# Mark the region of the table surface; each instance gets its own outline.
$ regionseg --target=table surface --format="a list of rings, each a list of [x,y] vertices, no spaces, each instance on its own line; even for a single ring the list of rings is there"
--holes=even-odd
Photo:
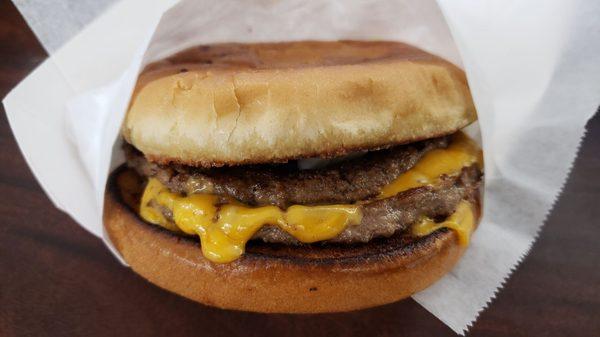
[[[57,336],[154,335],[259,336],[274,335],[323,336],[337,335],[354,336],[455,336],[451,330],[412,300],[408,300],[371,309],[347,313],[315,315],[260,314],[219,310],[194,303],[153,286],[117,262],[99,239],[88,233],[65,214],[54,208],[36,181],[18,149],[4,113],[0,113],[0,214],[0,336]],[[588,131],[573,171],[561,196],[531,252],[505,285],[489,308],[483,312],[468,334],[474,336],[600,336],[600,177],[600,115],[588,123]],[[10,1],[3,0],[0,5],[0,97],[4,97],[10,89],[46,58],[45,52]]]

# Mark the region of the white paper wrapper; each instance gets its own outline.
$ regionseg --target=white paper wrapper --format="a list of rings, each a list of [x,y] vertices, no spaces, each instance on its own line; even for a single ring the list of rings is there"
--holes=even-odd
[[[600,30],[595,21],[600,15],[600,4],[589,1],[496,1],[478,2],[455,0],[425,1],[207,1],[182,1],[162,16],[176,1],[121,0],[117,2],[60,48],[6,97],[4,103],[11,126],[23,153],[36,177],[52,201],[92,233],[102,237],[101,215],[105,181],[111,168],[121,160],[118,151],[113,151],[122,119],[138,72],[142,65],[179,50],[200,43],[292,40],[383,39],[406,41],[465,67],[479,114],[486,165],[484,217],[468,251],[455,269],[432,287],[414,296],[415,300],[458,333],[464,333],[530,248],[569,172],[587,121],[600,103]],[[27,18],[38,17],[43,9],[29,6]]]
[[[19,11],[25,18],[28,24],[34,32],[44,47],[49,53],[53,53],[71,38],[76,35],[79,31],[100,14],[110,5],[118,0],[116,0],[13,0]]]

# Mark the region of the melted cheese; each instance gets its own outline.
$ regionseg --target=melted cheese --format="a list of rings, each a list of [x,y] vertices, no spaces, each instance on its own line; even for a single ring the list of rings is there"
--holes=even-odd
[[[302,242],[310,243],[334,238],[344,230],[348,223],[358,224],[363,219],[359,207],[354,205],[337,205],[309,206],[295,205],[290,207],[285,214],[285,223],[280,225],[284,230]]]
[[[441,228],[449,228],[456,232],[460,246],[466,246],[469,244],[470,236],[474,228],[475,220],[471,204],[466,201],[461,201],[458,206],[455,212],[444,221],[439,223],[437,223],[428,218],[423,219],[420,223],[413,225],[411,229],[412,234],[419,237],[428,235]]]
[[[188,234],[194,234],[200,237],[203,255],[211,261],[221,263],[230,262],[238,258],[243,254],[247,241],[262,227],[267,224],[276,225],[300,241],[307,243],[331,239],[339,234],[349,225],[359,224],[362,219],[360,207],[355,205],[340,205],[308,206],[294,205],[284,211],[275,206],[249,207],[235,203],[218,206],[218,199],[215,195],[205,194],[192,194],[188,196],[181,196],[171,192],[155,178],[150,178],[141,200],[140,215],[147,221],[168,228],[173,225],[155,205],[171,210],[173,220],[178,229]]]
[[[148,222],[159,225],[167,229],[174,231],[179,232],[180,228],[175,225],[167,219],[164,216],[160,209],[151,204],[155,202],[159,205],[164,207],[164,205],[160,204],[157,197],[161,196],[160,199],[164,201],[169,199],[173,199],[176,195],[172,193],[167,189],[156,179],[150,179],[145,189],[141,199],[140,208],[140,216]]]
[[[210,189],[201,189],[204,193],[191,193],[186,196],[172,193],[155,178],[150,178],[141,199],[140,216],[147,221],[175,231],[181,231],[187,234],[199,236],[203,255],[213,262],[224,263],[236,260],[244,253],[246,243],[261,228],[266,225],[275,225],[302,242],[308,243],[326,240],[336,237],[348,226],[359,224],[362,219],[360,205],[324,205],[314,206],[294,205],[285,210],[275,206],[249,207],[232,200],[229,204],[219,205],[217,196],[207,193]],[[413,168],[403,174],[390,184],[384,187],[379,198],[388,198],[400,192],[416,187],[435,184],[441,175],[458,175],[463,167],[476,163],[481,164],[481,153],[477,146],[465,135],[458,133],[448,148],[429,151]],[[473,216],[468,203],[463,200],[455,213],[442,223],[436,223],[428,218],[413,226],[413,234],[419,236],[426,235],[442,227],[450,228],[457,231],[461,244],[467,244],[474,224]],[[172,213],[172,222],[163,215],[165,210]]]
[[[396,180],[384,187],[379,197],[381,199],[388,198],[406,190],[427,185],[432,185],[436,184],[442,175],[453,176],[460,174],[462,168],[477,163],[481,168],[482,164],[482,154],[475,142],[459,131],[454,137],[450,145],[445,149],[435,149],[428,152],[421,158],[413,168],[399,176]]]

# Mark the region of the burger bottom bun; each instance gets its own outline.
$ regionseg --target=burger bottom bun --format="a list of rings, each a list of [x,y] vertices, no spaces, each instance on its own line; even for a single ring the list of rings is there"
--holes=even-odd
[[[229,264],[215,264],[204,258],[197,240],[175,234],[159,227],[145,223],[123,200],[135,200],[127,191],[119,191],[115,177],[124,170],[117,170],[111,176],[105,197],[104,216],[104,225],[110,239],[123,258],[135,272],[162,288],[203,304],[228,309],[273,313],[315,313],[347,311],[390,303],[410,296],[414,293],[426,288],[452,269],[466,248],[459,245],[454,231],[443,229],[417,240],[411,240],[399,234],[388,238],[374,240],[366,244],[340,245],[336,244],[292,246],[260,242],[249,242],[243,257]]]

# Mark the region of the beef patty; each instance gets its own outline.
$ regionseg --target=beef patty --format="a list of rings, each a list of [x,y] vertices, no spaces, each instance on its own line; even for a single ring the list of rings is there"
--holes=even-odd
[[[425,217],[437,220],[443,220],[454,212],[461,200],[467,200],[474,203],[478,201],[481,173],[476,165],[464,168],[459,175],[455,177],[443,176],[439,184],[435,186],[424,186],[401,192],[390,198],[366,201],[360,203],[363,214],[362,220],[359,224],[347,227],[335,238],[325,241],[344,243],[367,242],[376,237],[388,237],[394,234],[405,230]],[[278,242],[290,244],[298,244],[299,242],[289,234],[275,226],[265,226],[254,235],[253,239],[261,239],[267,242]]]
[[[435,220],[442,220],[453,213],[461,200],[467,200],[475,204],[479,197],[479,189],[481,178],[481,174],[477,166],[464,167],[460,174],[454,177],[446,176],[441,177],[440,182],[434,186],[426,186],[415,188],[399,193],[394,196],[384,199],[373,199],[359,202],[363,216],[360,223],[346,227],[338,236],[323,242],[353,243],[358,242],[367,242],[376,237],[388,237],[394,234],[405,230],[425,217],[431,218]],[[299,244],[300,242],[277,226],[265,225],[254,235],[252,239],[260,239],[264,241],[288,244]],[[155,204],[151,206],[161,211],[165,218],[173,222],[171,209]]]
[[[345,243],[366,242],[376,237],[386,237],[405,230],[425,217],[442,220],[454,212],[461,200],[477,201],[482,173],[476,165],[466,167],[456,176],[441,176],[438,184],[410,189],[385,199],[378,199],[381,188],[411,168],[427,151],[448,146],[448,137],[434,139],[373,152],[325,168],[310,170],[298,170],[296,163],[204,169],[181,166],[162,166],[146,161],[143,155],[130,146],[127,150],[128,164],[142,176],[157,178],[173,192],[184,193],[204,192],[221,195],[224,203],[230,196],[248,205],[276,205],[284,209],[291,204],[350,203],[360,205],[363,216],[359,224],[349,226],[336,237],[327,241]],[[297,240],[276,226],[266,225],[254,235],[253,239],[290,244],[299,244]],[[164,216],[170,220],[173,214],[167,209],[162,209]]]
[[[449,137],[441,137],[376,151],[370,151],[361,156],[350,159],[319,169],[299,170],[295,161],[282,164],[260,165],[251,165],[205,169],[179,165],[160,165],[147,161],[142,154],[130,145],[124,146],[129,166],[137,171],[141,176],[154,177],[174,192],[191,194],[199,192],[234,198],[241,202],[251,206],[275,205],[284,208],[294,204],[308,205],[342,203],[352,203],[356,201],[372,198],[378,195],[383,187],[414,166],[419,159],[430,150],[448,147]]]

